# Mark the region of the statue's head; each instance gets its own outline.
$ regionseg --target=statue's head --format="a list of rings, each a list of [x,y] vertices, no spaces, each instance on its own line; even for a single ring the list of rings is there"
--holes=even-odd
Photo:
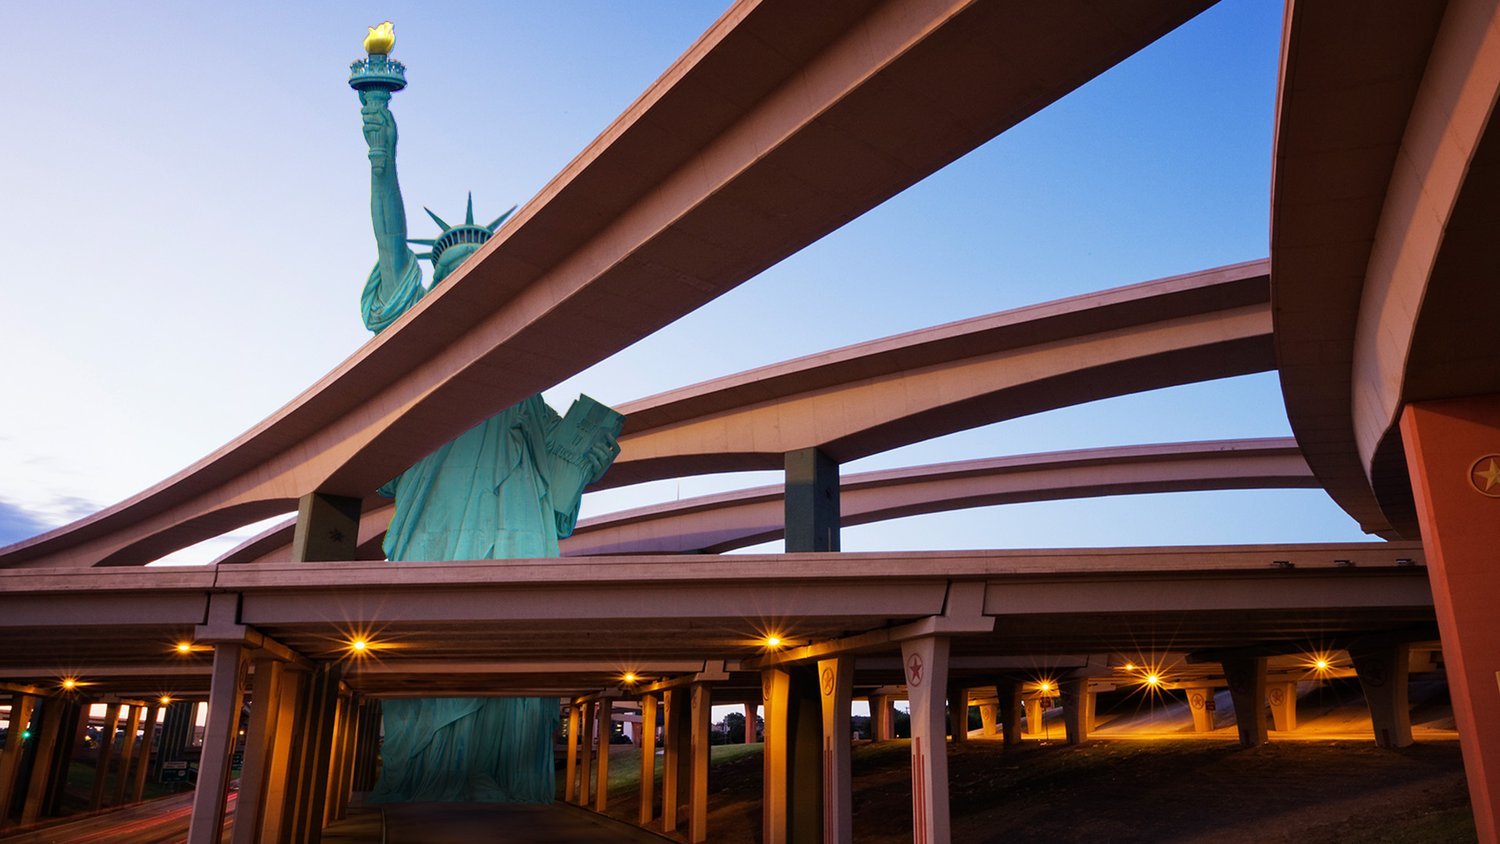
[[[441,282],[486,242],[515,209],[510,209],[488,225],[478,225],[474,223],[471,193],[467,206],[465,224],[451,226],[428,209],[424,209],[443,231],[437,239],[411,239],[412,243],[430,246],[432,251],[416,257],[430,259],[434,268],[434,284]]]

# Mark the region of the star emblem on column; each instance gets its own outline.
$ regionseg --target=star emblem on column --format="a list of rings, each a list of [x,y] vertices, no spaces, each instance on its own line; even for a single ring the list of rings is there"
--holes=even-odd
[[[908,679],[908,685],[915,686],[921,685],[924,666],[923,662],[919,654],[914,653],[909,658],[906,664]]]
[[[1500,498],[1500,454],[1489,454],[1479,458],[1472,466],[1470,472],[1470,480],[1477,491],[1486,496]]]

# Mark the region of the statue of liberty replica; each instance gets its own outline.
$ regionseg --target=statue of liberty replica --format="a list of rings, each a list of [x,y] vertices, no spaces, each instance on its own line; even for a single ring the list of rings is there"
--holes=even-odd
[[[379,490],[395,500],[395,512],[383,545],[390,561],[433,561],[557,557],[559,540],[572,532],[584,486],[600,478],[618,453],[616,441],[623,417],[583,396],[563,419],[535,394],[447,442]],[[556,698],[392,699],[384,702],[383,771],[372,801],[550,803],[554,794],[553,734],[559,717]],[[351,65],[350,86],[358,91],[371,168],[371,209],[378,259],[362,291],[361,306],[365,325],[378,335],[425,295],[419,259],[431,260],[435,288],[491,237],[511,212],[486,225],[475,225],[471,195],[463,224],[452,226],[428,210],[441,232],[434,240],[408,240],[406,215],[396,170],[397,128],[389,106],[392,93],[405,87],[405,67],[388,57],[395,41],[389,21],[371,29],[363,45],[369,57]],[[426,245],[431,251],[418,256],[407,243]]]

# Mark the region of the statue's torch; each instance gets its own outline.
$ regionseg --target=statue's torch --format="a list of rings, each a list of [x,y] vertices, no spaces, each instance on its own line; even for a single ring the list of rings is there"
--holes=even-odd
[[[389,55],[395,44],[394,27],[390,21],[385,21],[377,26],[368,28],[368,34],[362,43],[368,57],[353,62],[350,67],[349,85],[357,91],[384,91],[389,93],[406,88],[405,68],[400,62],[390,59]]]

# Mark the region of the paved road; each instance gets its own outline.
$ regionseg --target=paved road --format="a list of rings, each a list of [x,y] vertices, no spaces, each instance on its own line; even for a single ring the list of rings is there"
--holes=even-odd
[[[660,844],[665,838],[565,805],[526,806],[485,804],[427,804],[394,804],[386,806],[386,831],[388,844],[446,844],[450,842],[526,842],[530,844],[564,844],[568,842],[587,842],[594,844],[648,842]]]

